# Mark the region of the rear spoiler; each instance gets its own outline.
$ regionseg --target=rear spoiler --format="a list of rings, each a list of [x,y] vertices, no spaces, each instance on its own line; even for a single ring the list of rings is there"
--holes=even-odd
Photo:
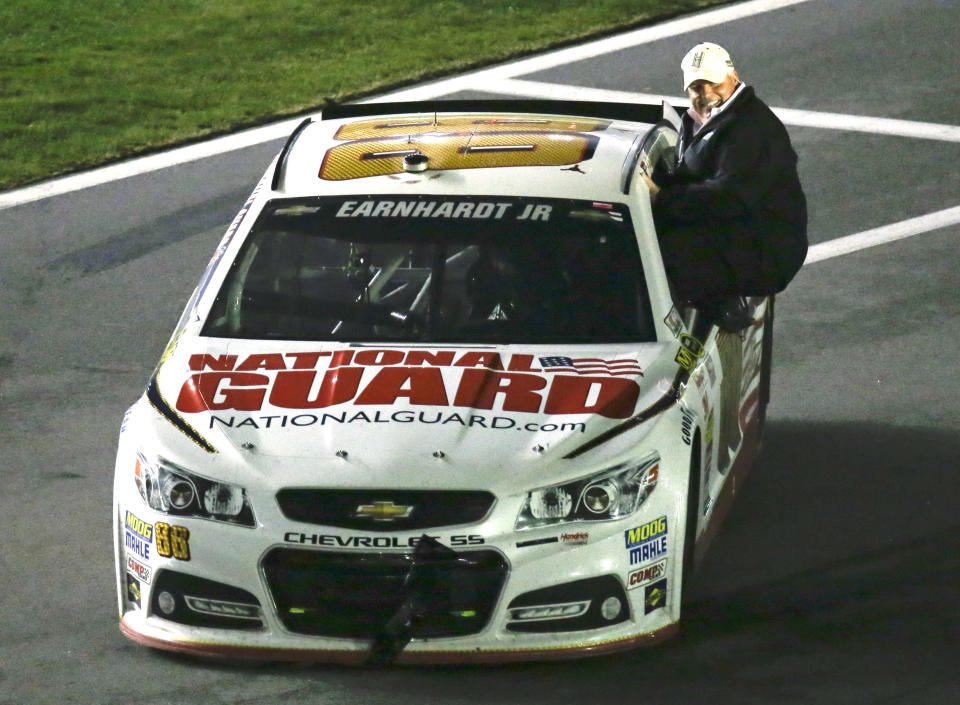
[[[674,108],[665,103],[655,104],[533,99],[459,99],[404,102],[376,102],[357,104],[332,104],[323,108],[321,119],[326,120],[410,113],[484,112],[558,115],[618,120],[654,124],[664,119],[666,107]]]

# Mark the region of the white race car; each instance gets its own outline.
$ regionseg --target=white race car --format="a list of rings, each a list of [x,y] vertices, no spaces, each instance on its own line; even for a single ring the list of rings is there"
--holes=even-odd
[[[751,299],[738,325],[720,328],[717,316],[674,302],[662,262],[642,172],[671,166],[677,135],[664,106],[529,101],[451,101],[430,103],[335,106],[298,127],[229,228],[197,287],[143,396],[128,410],[121,429],[114,484],[114,529],[120,630],[142,645],[201,655],[359,663],[495,662],[568,658],[634,648],[675,634],[681,616],[682,592],[758,449],[769,387],[772,299]]]

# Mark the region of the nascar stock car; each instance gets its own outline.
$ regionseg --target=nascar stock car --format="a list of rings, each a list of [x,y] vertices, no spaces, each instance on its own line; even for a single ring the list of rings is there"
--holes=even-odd
[[[222,238],[143,395],[124,415],[116,461],[113,516],[120,627],[126,636],[144,645],[200,655],[358,663],[504,662],[601,654],[652,643],[678,631],[683,591],[758,449],[769,388],[772,298],[753,298],[739,327],[719,326],[717,316],[675,302],[661,261],[643,171],[675,163],[675,115],[665,106],[535,101],[449,101],[426,104],[335,105],[297,128]]]

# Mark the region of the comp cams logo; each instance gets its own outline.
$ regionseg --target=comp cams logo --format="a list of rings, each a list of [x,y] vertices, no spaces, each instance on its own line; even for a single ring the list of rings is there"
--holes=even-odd
[[[647,584],[664,576],[666,571],[667,560],[663,559],[653,564],[642,567],[629,573],[627,580],[627,589],[635,589]]]

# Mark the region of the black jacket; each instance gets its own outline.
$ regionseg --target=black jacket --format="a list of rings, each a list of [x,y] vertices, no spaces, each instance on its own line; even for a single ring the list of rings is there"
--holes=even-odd
[[[653,205],[658,224],[665,226],[701,223],[722,234],[725,245],[724,257],[740,278],[746,293],[767,294],[782,290],[802,265],[807,249],[806,227],[807,221],[806,201],[797,174],[797,158],[783,124],[755,94],[751,87],[745,86],[724,111],[713,118],[694,136],[693,121],[689,114],[683,114],[679,146],[682,150],[675,175],[656,177],[662,188]]]

